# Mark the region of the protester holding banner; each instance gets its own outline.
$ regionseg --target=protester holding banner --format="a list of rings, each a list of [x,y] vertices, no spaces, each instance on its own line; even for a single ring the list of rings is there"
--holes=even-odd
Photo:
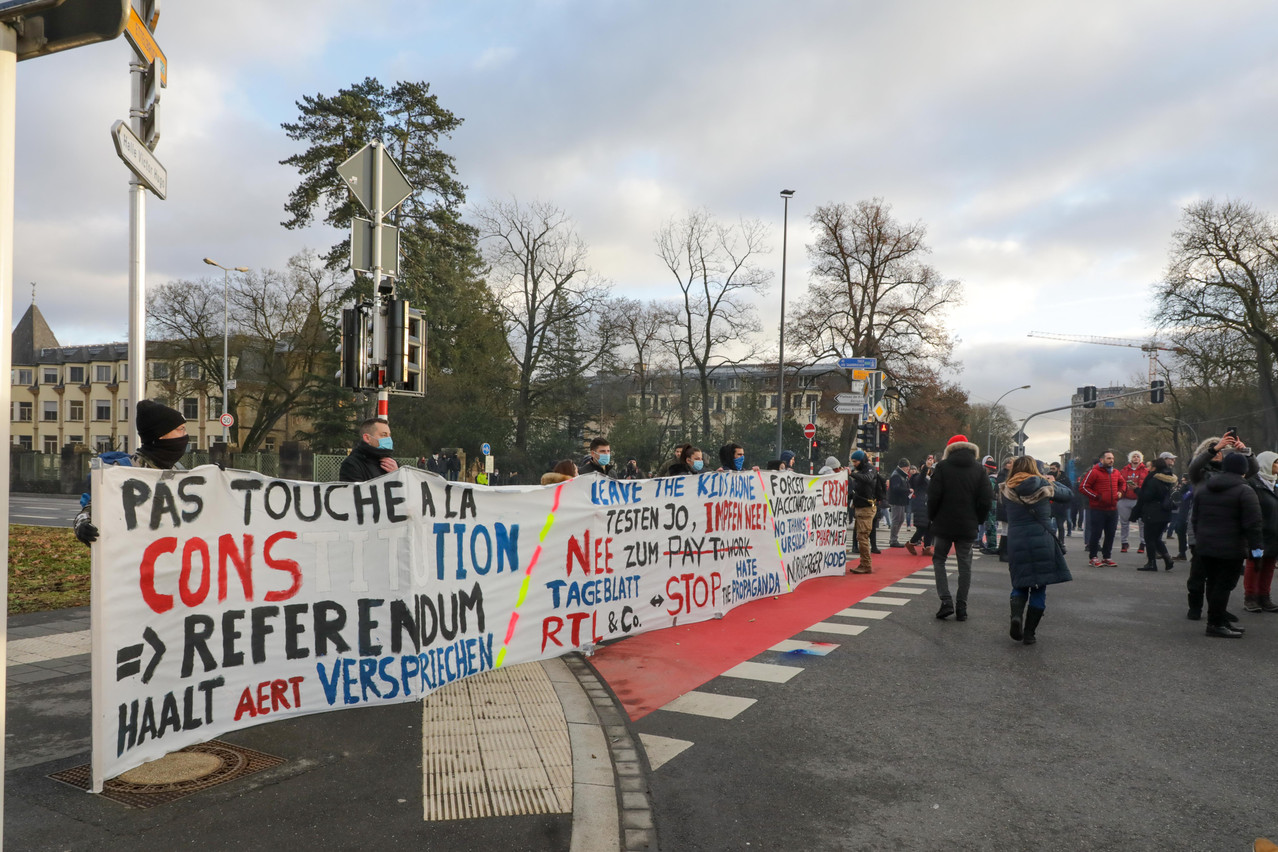
[[[606,437],[598,436],[590,442],[589,453],[576,465],[581,474],[597,473],[601,475],[615,478],[616,474],[611,459],[610,442]]]
[[[186,451],[188,443],[185,418],[180,412],[156,402],[144,399],[137,404],[135,426],[141,442],[136,453],[131,455],[118,451],[99,454],[103,464],[159,469],[183,469],[179,461]],[[87,487],[81,498],[81,510],[73,520],[73,530],[78,540],[87,545],[98,539],[99,531],[91,522],[91,491]]]
[[[677,476],[699,474],[703,472],[705,465],[703,451],[699,448],[691,444],[685,444],[678,448],[675,460],[667,466],[661,476]]]
[[[740,471],[745,469],[745,449],[734,442],[729,442],[720,448],[719,453],[721,465],[719,470],[726,471]]]
[[[385,419],[371,418],[360,423],[360,439],[339,468],[339,480],[345,482],[364,482],[398,469],[398,464],[391,456],[393,449],[393,442],[389,425]]]
[[[575,478],[578,474],[578,467],[571,459],[566,459],[557,463],[552,470],[542,475],[540,482],[543,485],[550,485],[562,483]]]

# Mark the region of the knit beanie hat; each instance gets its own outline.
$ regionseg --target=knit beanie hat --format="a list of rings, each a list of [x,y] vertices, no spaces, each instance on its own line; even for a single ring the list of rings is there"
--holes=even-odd
[[[868,458],[867,454],[861,450],[856,450],[850,456],[851,460],[865,462]]]
[[[138,402],[136,409],[135,425],[142,444],[150,444],[187,421],[178,411],[156,402],[144,399]]]
[[[831,456],[827,457],[824,464],[833,470],[842,467],[841,461],[837,457]]]
[[[1225,454],[1222,464],[1222,470],[1227,473],[1233,473],[1245,476],[1248,470],[1248,457],[1238,452]]]
[[[964,442],[964,443],[968,442],[967,436],[960,434],[956,434],[948,440],[946,445],[948,446],[955,443]]]
[[[796,457],[796,454],[790,450],[783,450],[780,455],[780,461],[788,465],[792,463]]]

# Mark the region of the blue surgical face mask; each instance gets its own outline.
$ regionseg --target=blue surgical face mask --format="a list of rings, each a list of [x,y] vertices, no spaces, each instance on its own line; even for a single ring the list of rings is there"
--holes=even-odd
[[[744,469],[744,463],[745,461],[744,456],[734,457],[733,463],[735,470],[740,471]]]
[[[388,450],[393,449],[393,441],[391,436],[379,438],[378,445],[379,449]]]
[[[692,470],[698,472],[702,470],[704,466],[704,461],[701,459],[696,459],[691,462],[691,466]]]
[[[598,457],[598,463],[603,466],[607,466],[611,462],[611,457],[610,453],[605,453],[601,452]]]

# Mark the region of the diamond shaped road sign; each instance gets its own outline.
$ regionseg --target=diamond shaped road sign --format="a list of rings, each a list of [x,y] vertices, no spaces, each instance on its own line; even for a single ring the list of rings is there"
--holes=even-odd
[[[384,146],[370,143],[337,167],[337,171],[346,182],[351,192],[370,215],[374,215],[374,180],[376,157],[380,155],[382,162],[382,215],[392,210],[406,199],[414,189]]]
[[[1028,437],[1022,430],[1018,430],[1018,432],[1013,436],[1013,440],[1019,445],[1023,445],[1027,441]]]

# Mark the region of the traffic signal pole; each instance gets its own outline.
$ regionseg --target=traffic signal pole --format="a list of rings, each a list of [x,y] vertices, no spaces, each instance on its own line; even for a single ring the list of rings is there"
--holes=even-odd
[[[1020,434],[1025,434],[1025,427],[1032,418],[1042,414],[1088,407],[1094,408],[1097,401],[1086,402],[1056,407],[1031,413],[1022,422],[1020,429]],[[1128,392],[1105,397],[1105,400],[1118,399],[1149,394],[1151,389],[1143,389],[1141,390]],[[1020,456],[1025,455],[1024,444],[1017,444],[1015,455]]]
[[[0,22],[0,329],[4,330],[0,343],[0,377],[10,375],[12,364],[12,300],[14,223],[17,32],[10,26]],[[7,622],[8,570],[0,573],[0,587],[6,606],[0,609],[0,658],[7,659]],[[0,672],[0,771],[4,768],[5,721],[6,715],[3,695],[7,695],[7,669]],[[0,387],[0,407],[11,411],[12,393],[11,382],[1,382]],[[0,453],[0,481],[9,483],[10,467],[10,453]],[[0,551],[8,553],[9,528],[7,523],[0,526]],[[3,442],[7,448],[11,442],[10,420],[0,418]],[[6,486],[0,494],[0,508],[7,519],[9,506],[9,490]],[[0,788],[0,825],[3,825],[4,793]]]

